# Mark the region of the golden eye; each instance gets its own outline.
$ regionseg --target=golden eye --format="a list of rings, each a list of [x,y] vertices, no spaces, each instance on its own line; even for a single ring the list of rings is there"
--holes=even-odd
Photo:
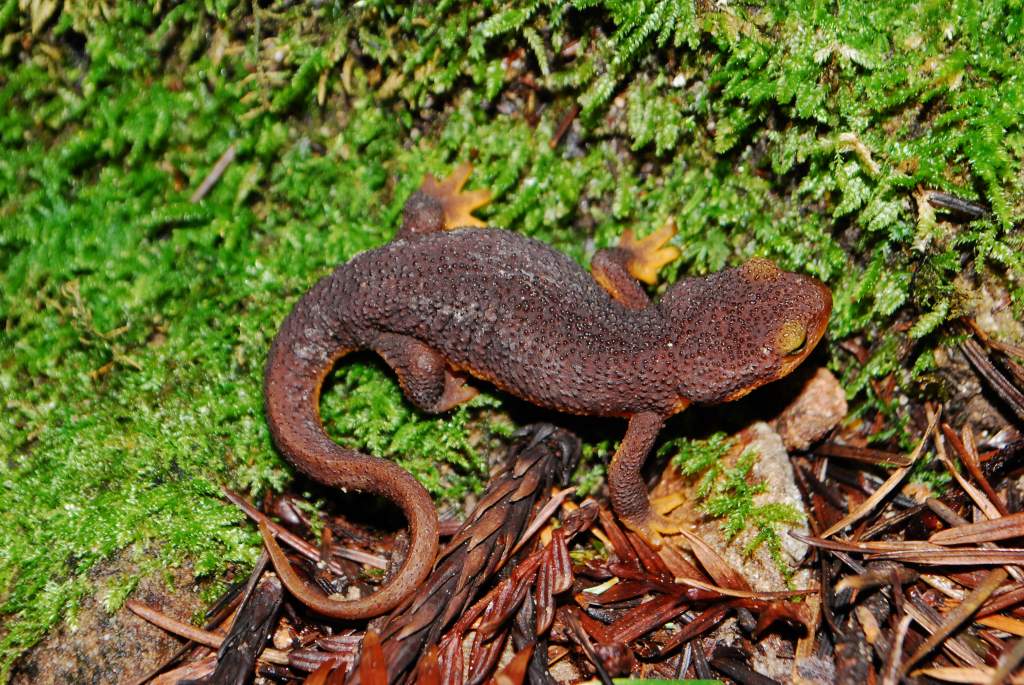
[[[785,356],[791,356],[802,352],[806,343],[806,327],[798,321],[786,321],[782,326],[779,332],[777,340],[777,348],[780,353]]]

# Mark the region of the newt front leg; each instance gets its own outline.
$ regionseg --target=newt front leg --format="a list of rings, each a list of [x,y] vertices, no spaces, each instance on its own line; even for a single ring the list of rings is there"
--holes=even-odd
[[[609,496],[615,513],[628,527],[641,534],[650,541],[656,541],[656,533],[673,531],[675,525],[652,510],[646,485],[641,474],[642,468],[664,424],[664,418],[655,412],[637,413],[629,419],[627,430],[609,466],[608,475]]]
[[[655,412],[640,412],[630,418],[626,433],[609,466],[608,477],[609,494],[614,511],[626,525],[653,543],[657,542],[658,533],[669,533],[676,529],[675,524],[652,509],[646,486],[641,475],[641,470],[667,417]],[[627,308],[639,310],[650,306],[651,302],[640,281],[653,285],[661,268],[680,256],[679,250],[667,243],[675,233],[675,222],[670,218],[661,228],[642,239],[636,239],[630,229],[625,231],[617,247],[598,251],[591,263],[591,271],[594,278],[614,299]]]

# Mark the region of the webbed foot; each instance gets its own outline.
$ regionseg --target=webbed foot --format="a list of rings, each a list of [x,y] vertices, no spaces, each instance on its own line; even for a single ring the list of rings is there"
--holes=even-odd
[[[640,520],[635,520],[620,518],[621,522],[632,531],[641,537],[655,549],[660,549],[665,543],[665,537],[680,534],[681,524],[652,510]]]
[[[417,234],[424,234],[468,226],[481,227],[485,225],[483,221],[473,216],[472,212],[490,202],[492,194],[486,188],[463,192],[462,190],[472,170],[472,165],[463,162],[449,176],[440,181],[430,174],[426,175],[420,189],[411,195],[404,206],[402,226],[398,233],[397,238],[407,238]]]
[[[441,397],[432,409],[433,413],[444,413],[476,397],[480,393],[477,389],[467,383],[467,379],[465,375],[446,370],[444,378],[444,390]]]
[[[666,515],[680,506],[685,503],[686,499],[680,492],[674,492],[673,493],[660,497],[650,499],[651,508],[659,515]]]
[[[676,233],[675,219],[670,217],[662,227],[642,239],[636,239],[631,229],[626,229],[619,240],[619,248],[628,252],[630,256],[625,267],[634,278],[650,285],[657,284],[659,270],[678,258],[681,254],[680,249],[667,243]]]

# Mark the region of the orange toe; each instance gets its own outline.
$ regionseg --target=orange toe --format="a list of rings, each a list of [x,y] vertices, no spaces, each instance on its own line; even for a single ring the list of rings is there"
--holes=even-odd
[[[472,164],[462,163],[448,177],[439,181],[431,175],[427,175],[420,189],[421,192],[434,198],[441,203],[444,213],[446,230],[467,226],[482,227],[487,225],[471,213],[489,203],[493,197],[488,189],[480,189],[462,192],[462,190],[472,171]]]
[[[676,228],[674,218],[669,218],[663,226],[644,238],[636,239],[631,229],[626,229],[623,233],[618,246],[632,254],[627,264],[627,269],[633,277],[652,286],[657,283],[659,271],[665,266],[678,258],[681,253],[679,249],[667,243],[676,234]]]

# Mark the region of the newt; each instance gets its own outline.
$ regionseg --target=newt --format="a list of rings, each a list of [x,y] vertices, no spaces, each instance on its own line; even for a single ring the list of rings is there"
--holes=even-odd
[[[660,269],[680,255],[668,242],[675,230],[671,223],[640,241],[626,230],[618,247],[597,252],[588,273],[567,256],[532,238],[486,226],[471,213],[491,199],[486,190],[462,191],[472,167],[463,165],[441,182],[429,176],[404,206],[402,225],[392,243],[357,255],[315,284],[294,306],[271,345],[265,372],[265,410],[271,434],[280,452],[300,471],[327,485],[377,494],[399,505],[410,529],[410,548],[396,575],[376,593],[346,602],[316,591],[296,574],[265,524],[260,527],[271,558],[285,585],[310,608],[335,618],[362,618],[384,613],[402,602],[428,575],[437,550],[437,514],[428,492],[408,473],[390,461],[337,445],[323,431],[318,408],[321,385],[340,357],[357,350],[374,350],[394,370],[405,396],[424,412],[443,413],[477,394],[467,379],[476,378],[541,407],[582,415],[627,419],[627,430],[608,467],[608,486],[614,511],[631,528],[654,540],[674,526],[652,508],[640,471],[666,419],[691,405],[728,402],[789,373],[806,358],[825,332],[832,305],[830,290],[814,277],[783,271],[764,258],[705,276],[680,279],[653,303],[640,281],[653,285]]]

